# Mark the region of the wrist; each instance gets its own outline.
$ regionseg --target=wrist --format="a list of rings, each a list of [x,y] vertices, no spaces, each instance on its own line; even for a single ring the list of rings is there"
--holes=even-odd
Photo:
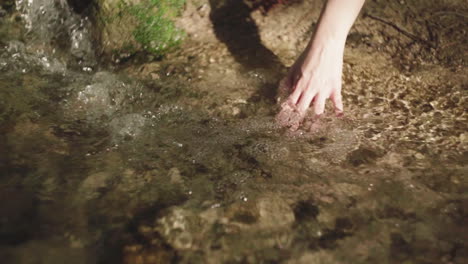
[[[338,47],[342,47],[344,48],[347,36],[348,31],[329,29],[331,28],[324,28],[322,27],[317,30],[312,37],[310,42],[309,44],[311,47],[319,45],[333,46],[337,48]]]
[[[315,34],[311,39],[306,49],[307,56],[323,52],[328,51],[332,52],[336,54],[340,54],[344,52],[346,37],[338,36],[331,34]]]
[[[343,59],[345,44],[345,39],[339,38],[334,38],[333,36],[315,35],[311,40],[301,56],[303,58],[300,59],[302,67],[304,71],[312,71],[315,66],[335,62]]]

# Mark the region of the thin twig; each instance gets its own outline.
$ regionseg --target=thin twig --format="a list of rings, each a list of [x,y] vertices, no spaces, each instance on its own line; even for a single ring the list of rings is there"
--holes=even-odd
[[[438,16],[449,15],[453,15],[458,16],[462,18],[468,19],[468,16],[464,14],[454,11],[437,11],[432,14],[432,16]]]
[[[385,24],[393,28],[400,33],[409,38],[415,41],[421,42],[422,43],[430,47],[431,48],[436,48],[434,44],[431,42],[425,39],[419,37],[403,29],[392,22],[387,21],[381,18],[368,14],[365,15],[370,18]]]

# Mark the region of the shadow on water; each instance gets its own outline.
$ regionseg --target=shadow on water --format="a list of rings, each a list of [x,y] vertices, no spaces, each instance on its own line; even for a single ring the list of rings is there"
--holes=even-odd
[[[262,44],[258,29],[250,14],[252,10],[243,1],[233,0],[220,1],[210,0],[211,9],[210,18],[214,28],[217,38],[227,46],[229,50],[236,60],[249,70],[256,68],[265,68],[274,71],[283,67],[276,55],[268,49]]]
[[[234,58],[239,63],[248,71],[257,69],[264,71],[267,77],[273,79],[277,82],[276,78],[284,67],[276,55],[262,44],[260,35],[257,26],[251,17],[252,10],[244,1],[232,0],[220,1],[210,0],[211,11],[210,15],[210,19],[213,25],[216,36],[221,42],[225,44]],[[273,102],[276,95],[276,86],[269,83],[263,87],[260,87],[258,92],[251,100],[257,101],[261,97]]]

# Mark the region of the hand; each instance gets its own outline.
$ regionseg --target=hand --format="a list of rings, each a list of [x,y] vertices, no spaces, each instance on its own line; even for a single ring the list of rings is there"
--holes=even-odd
[[[297,60],[290,70],[286,77],[280,83],[279,94],[289,94],[289,96],[281,105],[281,109],[276,118],[277,122],[282,126],[290,127],[293,130],[297,130],[305,116],[309,107],[313,104],[313,110],[316,115],[320,115],[324,112],[326,99],[330,98],[334,105],[336,114],[341,114],[343,111],[343,106],[341,92],[341,82],[343,59],[344,45],[344,41],[322,40],[316,38],[306,49]]]
[[[292,67],[287,76],[280,84],[280,92],[284,92],[290,95],[282,105],[277,118],[278,123],[282,126],[289,126],[291,129],[296,130],[304,118],[309,107],[312,103],[316,115],[320,115],[324,112],[325,102],[329,97],[334,104],[336,112],[340,114],[343,112],[343,107],[341,95],[341,80],[344,46],[346,41],[346,37],[365,0],[327,0],[320,17],[316,30],[307,47],[296,62]]]

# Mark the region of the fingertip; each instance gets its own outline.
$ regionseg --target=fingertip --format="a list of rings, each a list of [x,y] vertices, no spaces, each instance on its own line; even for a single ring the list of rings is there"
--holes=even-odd
[[[320,115],[324,113],[325,108],[325,104],[326,98],[322,96],[318,96],[318,98],[316,98],[316,100],[314,104],[314,111],[315,115]]]
[[[314,107],[314,112],[316,116],[322,115],[324,112],[324,107],[325,109],[324,105],[326,104],[323,103],[317,102]]]
[[[275,119],[276,123],[280,126],[283,127],[287,125],[289,116],[290,115],[290,111],[287,104],[283,103],[279,112],[276,116]]]
[[[343,106],[342,97],[340,93],[336,93],[332,95],[331,99],[334,105],[336,115],[342,115],[343,113]]]
[[[295,131],[298,130],[300,125],[302,121],[304,116],[301,112],[296,111],[290,116],[289,123],[289,128],[291,131]]]

